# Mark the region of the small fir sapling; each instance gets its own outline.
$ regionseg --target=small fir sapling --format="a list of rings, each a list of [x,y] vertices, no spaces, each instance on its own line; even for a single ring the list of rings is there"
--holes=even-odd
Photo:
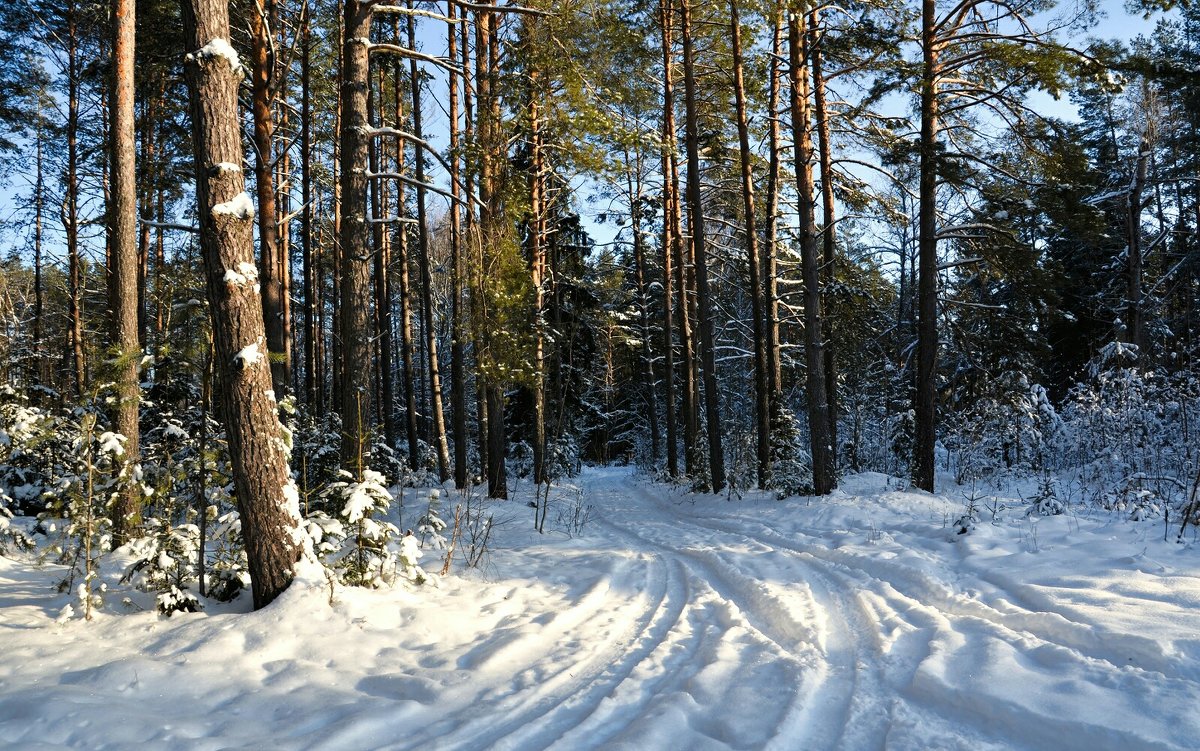
[[[241,521],[236,511],[229,511],[218,516],[220,505],[212,504],[208,508],[211,548],[211,554],[207,560],[205,588],[206,596],[218,601],[227,602],[237,598],[250,584],[248,565],[242,533]]]
[[[329,485],[325,492],[327,498],[335,505],[339,505],[342,524],[340,549],[326,554],[326,565],[331,566],[342,583],[353,586],[380,587],[394,582],[398,565],[397,554],[393,543],[399,536],[398,528],[384,518],[392,503],[385,476],[370,469],[362,469],[361,480],[342,470],[342,479]],[[334,525],[317,521],[317,526],[322,538],[317,545],[318,550],[329,550],[328,543],[339,536],[339,532]]]
[[[1065,513],[1066,505],[1059,495],[1057,479],[1045,474],[1039,482],[1038,489],[1030,499],[1030,505],[1027,511],[1027,516],[1053,516]]]
[[[424,584],[429,580],[429,576],[421,567],[418,562],[423,555],[420,545],[412,531],[408,529],[401,538],[398,555],[399,571],[404,578],[418,585]]]
[[[771,450],[771,485],[780,500],[792,496],[808,493],[812,488],[812,475],[811,458],[808,452],[806,439],[794,414],[786,408],[781,406],[772,422]]]
[[[447,542],[442,533],[446,528],[446,523],[441,517],[441,490],[434,488],[429,491],[429,499],[426,512],[418,518],[417,531],[420,535],[421,546],[424,547],[427,542],[436,550],[443,550],[447,548]]]
[[[97,434],[98,417],[95,411],[83,409],[79,418],[75,452],[77,457],[74,475],[60,478],[47,512],[40,518],[49,530],[55,529],[54,517],[63,521],[62,537],[46,548],[47,554],[55,554],[59,561],[68,565],[68,573],[58,585],[59,592],[74,591],[85,620],[92,620],[94,610],[102,606],[106,585],[100,581],[99,558],[111,547],[111,521],[108,514],[108,504],[118,490],[122,462],[118,461],[124,452],[123,437],[107,431]]]

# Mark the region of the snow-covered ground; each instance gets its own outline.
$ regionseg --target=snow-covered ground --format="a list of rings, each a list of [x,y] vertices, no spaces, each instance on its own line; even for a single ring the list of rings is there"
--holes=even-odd
[[[881,475],[853,476],[828,500],[695,497],[636,479],[625,469],[598,469],[580,478],[584,501],[595,508],[581,536],[531,532],[531,510],[518,501],[495,507],[512,521],[495,532],[489,566],[444,578],[438,588],[334,591],[296,587],[258,614],[219,609],[165,619],[148,612],[122,612],[122,593],[114,590],[95,621],[54,622],[67,598],[49,588],[56,572],[0,557],[0,745],[14,748],[331,749],[718,749],[1195,749],[1200,739],[1200,545],[1164,543],[1162,522],[1131,523],[1106,515],[1068,515],[1030,520],[1014,507],[962,537],[952,532],[962,501],[898,491]]]

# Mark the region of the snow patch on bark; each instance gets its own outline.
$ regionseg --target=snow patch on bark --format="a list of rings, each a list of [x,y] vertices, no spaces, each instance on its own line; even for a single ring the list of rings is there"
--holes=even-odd
[[[256,266],[252,263],[240,262],[236,270],[232,269],[227,269],[223,278],[223,281],[228,284],[238,286],[258,281],[258,271]],[[259,285],[256,284],[256,292]]]
[[[219,58],[227,61],[231,69],[236,75],[241,76],[245,70],[241,63],[238,55],[228,40],[221,38],[214,38],[197,51],[186,56],[186,61],[199,60],[206,60]]]
[[[238,219],[246,220],[254,218],[255,212],[254,206],[249,194],[243,191],[229,201],[214,205],[212,209],[212,213],[214,217],[226,216],[232,216]]]
[[[234,358],[235,363],[248,367],[258,363],[264,359],[265,355],[260,351],[258,342],[255,342],[239,351]]]

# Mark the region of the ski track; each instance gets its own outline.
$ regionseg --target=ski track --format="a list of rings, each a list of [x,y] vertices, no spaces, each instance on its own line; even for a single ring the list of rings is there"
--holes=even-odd
[[[833,506],[812,506],[817,532],[800,527],[809,509],[801,505],[675,503],[672,489],[645,483],[625,470],[589,471],[583,492],[596,509],[586,536],[567,544],[516,548],[510,563],[543,573],[535,580],[516,578],[478,590],[477,624],[439,633],[393,631],[404,615],[360,617],[353,611],[320,611],[315,617],[363,631],[363,648],[329,660],[300,659],[272,639],[273,615],[244,621],[222,615],[149,630],[136,655],[95,655],[8,708],[14,716],[51,688],[79,705],[67,717],[91,718],[94,688],[112,685],[136,702],[140,683],[168,685],[187,668],[223,689],[204,698],[230,720],[221,737],[212,737],[167,695],[146,698],[162,715],[164,726],[130,730],[130,743],[184,741],[187,748],[261,748],[257,722],[288,729],[269,744],[280,749],[409,749],[527,751],[546,749],[686,749],[1034,751],[1176,750],[1198,747],[1200,678],[1194,665],[1200,642],[1118,631],[1122,618],[1089,620],[1089,608],[1183,608],[1187,600],[1131,575],[1106,588],[1085,572],[1050,577],[1047,584],[988,568],[990,559],[961,545],[932,543],[937,525],[901,517],[887,534],[907,537],[894,545],[863,546],[880,532]],[[0,621],[8,631],[31,627],[54,614],[28,605]],[[252,656],[252,672],[222,681],[219,654]],[[45,575],[13,570],[12,591],[31,602]],[[294,700],[256,703],[270,716],[242,714],[243,698],[261,692]],[[77,747],[77,734],[66,726],[46,738]],[[369,645],[393,632],[403,634],[382,651]],[[313,681],[326,668],[335,692]],[[1196,581],[1172,578],[1176,590]]]
[[[607,478],[588,494],[603,509],[605,535],[628,548],[677,560],[691,578],[715,589],[735,622],[754,632],[801,672],[787,711],[764,746],[784,749],[921,747],[905,734],[940,730],[942,744],[931,742],[929,747],[1011,747],[1014,734],[1035,748],[1094,750],[1098,748],[1163,749],[1191,747],[1187,729],[1156,739],[1134,729],[1096,725],[1050,709],[1035,711],[1018,698],[976,693],[927,662],[933,656],[968,662],[963,676],[987,670],[976,644],[1045,673],[1069,669],[1068,682],[1084,679],[1119,696],[1147,685],[1168,686],[1181,697],[1198,698],[1197,688],[1156,641],[1133,634],[1115,633],[1071,620],[1067,609],[1056,610],[1042,599],[1009,589],[999,577],[983,577],[996,588],[987,601],[954,591],[952,584],[903,563],[830,548],[827,540],[800,534],[793,540],[747,518],[745,506],[735,521],[691,513],[695,507],[672,504],[636,481]]]

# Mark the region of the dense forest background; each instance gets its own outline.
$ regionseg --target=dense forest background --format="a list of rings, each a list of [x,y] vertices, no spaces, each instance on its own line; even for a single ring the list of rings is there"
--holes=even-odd
[[[1047,512],[1079,498],[1140,514],[1195,514],[1200,341],[1200,9],[1162,10],[1152,33],[1126,44],[1090,38],[1097,8],[1032,0],[819,5],[745,0],[578,0],[517,5],[303,0],[136,2],[136,45],[116,32],[132,1],[30,0],[0,7],[0,141],[9,189],[0,276],[0,508],[53,515],[99,548],[148,536],[204,567],[204,547],[229,543],[210,587],[242,587],[249,564],[258,604],[270,601],[307,544],[283,528],[315,529],[359,551],[336,559],[347,581],[374,582],[372,559],[403,535],[367,524],[387,503],[386,485],[484,485],[490,498],[506,497],[514,474],[546,488],[587,462],[635,462],[664,479],[731,495],[756,485],[786,495],[830,492],[841,473],[874,470],[909,479],[917,487],[1035,477]],[[166,572],[159,584],[182,594],[184,574]],[[535,503],[541,530],[549,491]]]

